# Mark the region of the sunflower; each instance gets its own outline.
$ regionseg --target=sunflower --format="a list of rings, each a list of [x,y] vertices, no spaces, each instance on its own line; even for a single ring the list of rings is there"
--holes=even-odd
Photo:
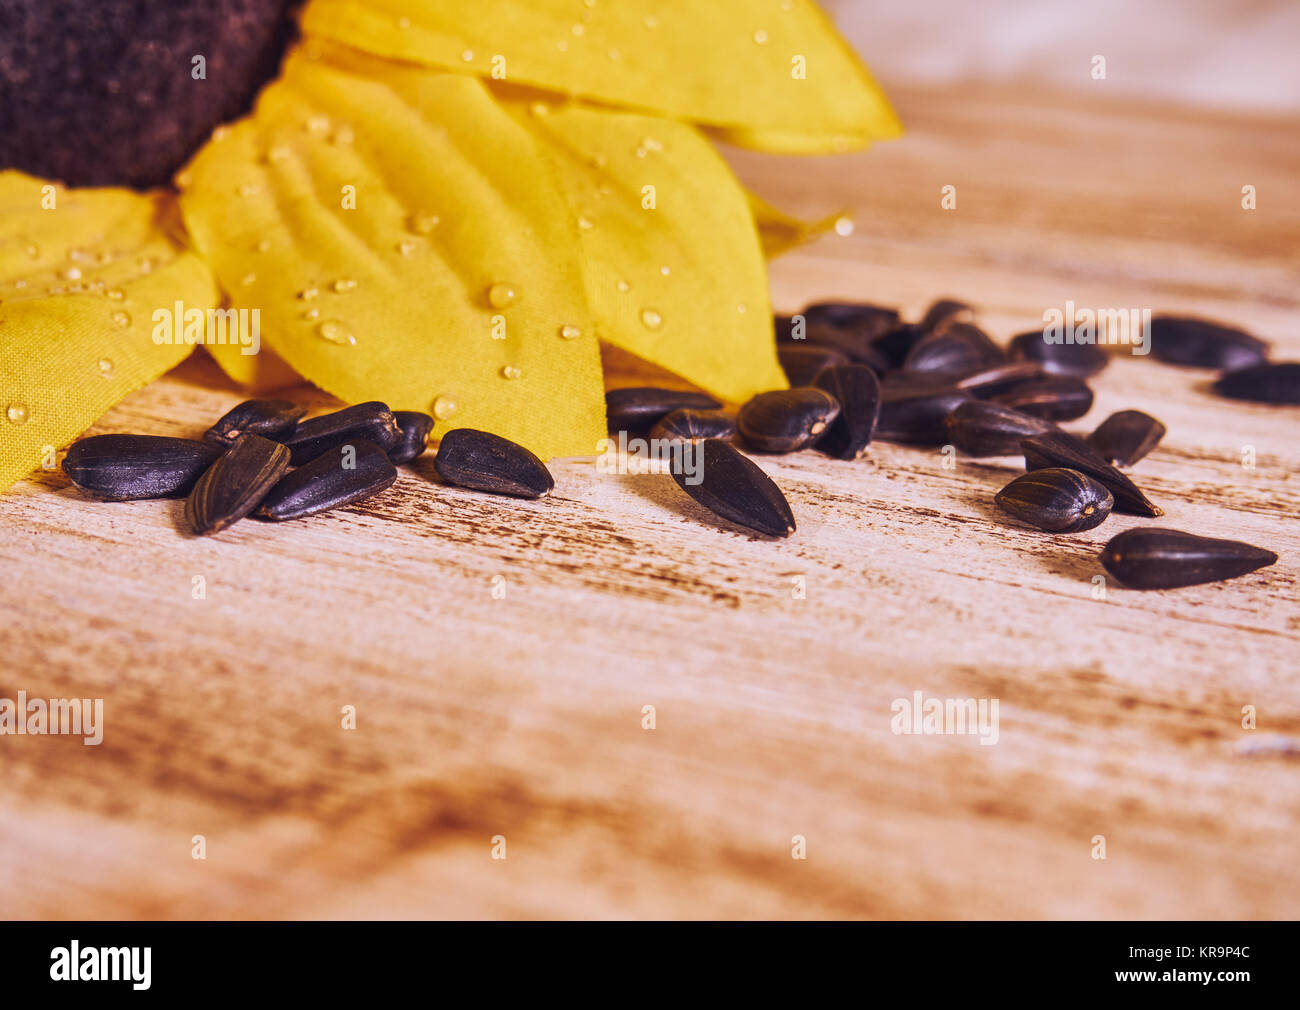
[[[256,88],[259,65],[276,68],[245,116],[235,87],[202,107],[213,119],[192,139],[201,116],[167,117],[188,90],[122,112],[127,94],[100,113],[104,135],[85,116],[52,120],[107,149],[101,158],[47,132],[40,104],[7,102],[11,143],[0,146],[0,411],[0,490],[41,466],[124,396],[169,370],[201,344],[232,378],[255,392],[307,379],[345,401],[375,400],[435,414],[441,428],[476,427],[516,440],[543,457],[592,454],[604,431],[602,346],[636,355],[731,403],[785,384],[773,347],[765,259],[810,232],[742,189],[711,140],[777,153],[834,153],[898,134],[897,120],[864,67],[810,0],[310,0],[297,13],[296,31],[280,32],[283,2],[232,0],[224,5],[164,4],[172,18],[191,8],[212,10],[227,40],[253,25],[257,39],[215,51],[224,74]],[[203,327],[181,324],[212,309],[255,312],[258,340],[220,343]],[[191,89],[209,86],[207,57],[169,46]],[[32,77],[10,48],[0,48],[0,75],[12,92]],[[68,12],[80,5],[1,0],[0,14],[18,7]],[[15,158],[12,137],[26,138],[35,156]],[[36,33],[56,53],[59,36]]]

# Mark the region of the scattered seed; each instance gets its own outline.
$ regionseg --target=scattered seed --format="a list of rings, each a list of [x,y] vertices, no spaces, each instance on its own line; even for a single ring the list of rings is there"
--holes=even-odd
[[[253,399],[239,404],[217,421],[203,436],[204,440],[216,444],[228,446],[244,433],[253,433],[276,441],[292,432],[306,412],[306,408],[285,400],[267,399]]]
[[[371,442],[360,440],[328,449],[324,454],[282,476],[266,495],[257,510],[258,515],[279,521],[305,517],[366,499],[388,488],[396,481],[397,471],[388,453]]]
[[[1027,470],[1062,467],[1079,471],[1092,478],[1109,490],[1113,496],[1115,510],[1124,513],[1153,517],[1164,515],[1163,510],[1153,504],[1129,478],[1109,463],[1082,439],[1063,431],[1053,430],[1024,439],[1021,443]]]
[[[393,411],[393,416],[401,432],[401,438],[388,452],[388,457],[394,465],[399,465],[409,463],[425,451],[429,435],[434,425],[434,418],[425,413],[412,411]]]
[[[1071,420],[1081,417],[1090,410],[1094,399],[1093,392],[1083,380],[1067,376],[1054,376],[1022,384],[991,398],[995,402],[1032,415],[1055,421]]]
[[[203,473],[222,453],[221,447],[192,440],[152,435],[108,434],[81,439],[69,448],[62,465],[63,470],[76,486],[96,498],[109,501],[118,501],[186,496]]]
[[[811,385],[819,372],[828,367],[847,364],[849,360],[845,354],[833,348],[801,341],[779,345],[777,349],[778,360],[791,386],[797,387]]]
[[[919,324],[920,328],[927,332],[935,332],[952,323],[957,322],[969,323],[973,319],[974,309],[966,303],[952,298],[939,298],[930,305]]]
[[[1034,362],[1018,361],[999,365],[973,372],[956,379],[953,383],[957,388],[969,390],[974,396],[985,399],[991,398],[1043,379],[1045,375],[1040,365]]]
[[[605,396],[608,427],[610,432],[626,431],[630,433],[644,433],[669,413],[681,409],[712,410],[722,406],[718,401],[703,393],[648,387],[634,387],[608,391]]]
[[[1263,363],[1267,358],[1268,344],[1245,331],[1208,320],[1193,317],[1157,316],[1150,323],[1151,352],[1158,360],[1179,365],[1226,370],[1236,370]]]
[[[389,451],[402,440],[402,432],[388,406],[380,401],[370,401],[300,422],[294,432],[283,440],[292,452],[292,464],[297,466],[316,458],[329,449],[349,442],[366,440]]]
[[[944,420],[949,441],[961,452],[974,457],[982,457],[1021,454],[1021,440],[1054,429],[1054,425],[1050,422],[996,403],[978,400],[969,400],[958,405]]]
[[[900,369],[914,345],[928,333],[918,324],[903,323],[893,327],[881,334],[871,342],[870,347],[878,355],[884,359],[889,369]]]
[[[997,505],[1012,516],[1048,532],[1061,533],[1086,531],[1099,525],[1110,513],[1114,504],[1111,492],[1095,480],[1075,470],[1062,468],[1047,468],[1032,471],[1013,480],[994,497]]]
[[[245,434],[237,439],[230,448],[207,469],[195,484],[186,502],[185,516],[196,534],[205,535],[219,532],[250,513],[256,507],[285,472],[290,464],[290,451],[286,446],[255,434]]]
[[[971,398],[970,393],[952,386],[921,385],[905,382],[892,383],[886,382],[882,384],[881,408],[874,435],[877,440],[912,444],[943,445],[947,439],[946,417],[959,406]]]
[[[872,345],[877,338],[899,324],[899,315],[896,309],[863,303],[817,303],[806,307],[803,313],[806,323],[806,338],[813,342],[833,347],[843,352],[851,359],[870,365],[879,360],[879,353],[874,351]]]
[[[1125,585],[1137,589],[1169,589],[1235,578],[1273,564],[1279,559],[1276,553],[1239,541],[1207,538],[1171,529],[1140,527],[1121,532],[1107,543],[1100,556],[1101,563],[1109,573]]]
[[[989,336],[977,327],[969,323],[951,322],[938,331],[926,334],[914,343],[903,362],[903,369],[910,373],[930,373],[947,376],[956,376],[997,366],[1006,362],[1004,353]]]
[[[840,412],[839,403],[823,389],[812,387],[797,387],[787,390],[776,390],[757,394],[742,407],[737,417],[737,428],[748,444],[759,451],[778,453],[797,451],[811,444],[823,433]]]
[[[698,484],[688,483],[686,474],[679,468],[674,468],[672,475],[677,484],[692,498],[711,512],[739,526],[767,536],[786,537],[795,532],[796,524],[789,504],[780,490],[761,468],[725,441],[710,438],[702,443],[701,480]]]
[[[816,380],[816,386],[830,394],[839,405],[839,412],[815,444],[817,449],[837,459],[848,460],[857,458],[871,441],[881,408],[881,389],[875,371],[863,365],[847,364],[834,366],[821,371]]]
[[[1300,362],[1282,362],[1256,365],[1228,372],[1220,377],[1213,386],[1214,391],[1221,396],[1234,399],[1277,404],[1300,404]]]
[[[1018,334],[1011,339],[1008,349],[1008,355],[1012,360],[1036,362],[1046,374],[1086,378],[1103,370],[1110,363],[1108,354],[1095,344],[1075,343],[1048,343],[1041,329]]]
[[[705,410],[679,409],[665,416],[650,431],[650,438],[676,442],[683,441],[698,442],[708,438],[727,439],[736,433],[736,423],[734,417],[722,410]]]
[[[443,434],[434,462],[434,467],[440,476],[449,483],[485,492],[525,498],[539,498],[550,492],[554,486],[553,477],[542,461],[526,448],[495,434],[468,428],[458,428]]]
[[[1112,414],[1086,438],[1086,442],[1109,462],[1124,466],[1130,466],[1148,454],[1160,441],[1166,432],[1165,426],[1153,417],[1138,410],[1126,410]]]

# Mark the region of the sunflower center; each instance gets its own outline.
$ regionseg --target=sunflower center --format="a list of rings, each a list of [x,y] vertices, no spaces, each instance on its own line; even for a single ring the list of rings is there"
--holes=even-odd
[[[244,114],[262,85],[273,77],[294,30],[291,0],[169,0],[165,3],[141,3],[136,0],[6,0],[4,32],[0,32],[0,169],[10,168],[73,185],[124,185],[139,189],[164,184],[206,140],[214,127]]]

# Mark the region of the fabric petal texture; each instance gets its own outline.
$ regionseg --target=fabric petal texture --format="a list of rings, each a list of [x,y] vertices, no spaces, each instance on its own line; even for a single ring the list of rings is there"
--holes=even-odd
[[[56,453],[125,396],[168,370],[193,351],[185,342],[155,342],[156,313],[174,313],[177,303],[202,312],[218,303],[219,294],[207,266],[178,242],[174,209],[168,196],[113,189],[72,190],[11,170],[0,175],[0,333],[0,491],[35,469],[55,469]]]
[[[500,107],[477,78],[414,69],[398,82],[360,76],[299,51],[288,56],[281,79],[264,90],[252,115],[205,148],[189,166],[182,206],[194,243],[211,263],[234,306],[260,309],[264,340],[299,373],[347,402],[382,399],[393,408],[432,412],[440,428],[477,427],[517,441],[542,457],[591,454],[604,433],[603,391],[597,342],[585,295],[577,226],[554,171],[532,134]]]
[[[619,0],[586,5],[573,0],[311,0],[302,17],[303,33],[363,49],[375,55],[484,76],[726,129],[732,142],[779,153],[826,153],[855,149],[900,134],[898,119],[869,73],[812,0]]]

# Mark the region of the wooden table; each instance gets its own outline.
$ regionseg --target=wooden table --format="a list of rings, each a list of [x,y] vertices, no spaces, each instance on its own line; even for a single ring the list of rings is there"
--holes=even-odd
[[[805,453],[761,461],[790,497],[800,529],[788,542],[762,542],[716,526],[664,476],[598,476],[590,459],[556,463],[554,495],[530,504],[448,489],[415,472],[366,505],[280,527],[248,521],[211,540],[181,535],[181,503],[91,504],[57,474],[39,475],[0,499],[0,696],[104,698],[106,731],[98,748],[69,737],[0,737],[0,913],[12,917],[1294,917],[1300,913],[1300,604],[1300,410],[1231,404],[1205,392],[1209,376],[1125,355],[1099,377],[1092,422],[1126,406],[1157,413],[1170,434],[1134,474],[1176,528],[1249,540],[1279,551],[1277,566],[1233,582],[1163,593],[1093,592],[1100,545],[1140,520],[1117,516],[1084,535],[1052,538],[1005,519],[991,502],[1014,460],[944,462],[940,452],[880,444],[852,465]],[[785,311],[829,295],[889,301],[915,313],[937,294],[977,301],[985,326],[1002,339],[1071,299],[1081,306],[1190,310],[1238,322],[1299,356],[1297,123],[1114,103],[1100,89],[1068,95],[894,89],[909,136],[861,155],[799,161],[735,154],[740,175],[779,205],[812,216],[851,207],[859,224],[851,238],[829,237],[773,265],[773,299]],[[96,429],[194,435],[241,397],[201,355],[119,406]],[[927,697],[999,700],[999,739],[893,734],[891,704],[919,690]],[[1241,209],[1241,186],[1256,186],[1258,210]],[[957,210],[940,209],[942,186],[957,187]],[[1256,706],[1258,729],[1242,730],[1245,705]],[[356,706],[356,729],[342,729],[344,706]]]

